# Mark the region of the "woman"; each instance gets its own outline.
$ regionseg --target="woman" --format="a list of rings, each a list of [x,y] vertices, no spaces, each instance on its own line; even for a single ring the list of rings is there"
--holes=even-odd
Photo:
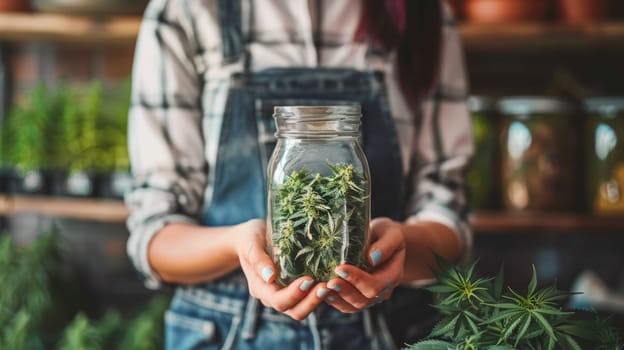
[[[303,0],[152,0],[146,11],[136,50],[129,130],[130,153],[137,186],[125,197],[130,210],[128,252],[149,288],[175,284],[176,291],[166,318],[167,349],[227,348],[393,349],[418,334],[419,320],[426,319],[427,297],[412,286],[431,278],[435,264],[434,253],[456,262],[472,243],[466,224],[464,173],[472,151],[468,112],[465,104],[466,86],[458,37],[447,9],[436,0],[403,1]],[[282,289],[275,282],[277,269],[265,251],[265,149],[274,129],[270,116],[272,106],[286,104],[314,104],[320,101],[357,101],[363,108],[364,147],[372,172],[372,203],[371,244],[368,253],[369,273],[347,265],[337,267],[338,277],[325,283],[302,277]]]

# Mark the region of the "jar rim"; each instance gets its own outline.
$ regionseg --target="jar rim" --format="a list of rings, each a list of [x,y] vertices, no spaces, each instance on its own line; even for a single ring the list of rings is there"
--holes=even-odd
[[[604,96],[600,97],[593,97],[584,99],[584,105],[586,110],[590,112],[609,113],[624,111],[624,97],[610,96]]]
[[[541,96],[520,96],[518,97],[509,97],[499,100],[497,104],[497,108],[501,113],[509,115],[522,115],[540,113],[548,114],[565,113],[573,112],[575,109],[574,104],[565,99],[555,97]]]
[[[361,106],[356,103],[351,104],[337,105],[327,105],[323,106],[319,105],[304,105],[282,106],[278,106],[274,107],[274,111],[273,118],[279,118],[317,120],[334,119],[338,118],[357,119],[361,119]]]
[[[491,111],[494,109],[494,99],[490,97],[486,96],[478,95],[470,95],[467,101],[469,110],[472,112],[476,112]]]

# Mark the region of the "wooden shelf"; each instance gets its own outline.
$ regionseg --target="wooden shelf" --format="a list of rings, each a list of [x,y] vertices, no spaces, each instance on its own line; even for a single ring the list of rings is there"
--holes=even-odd
[[[569,25],[558,23],[537,23],[528,23],[497,25],[489,25],[466,23],[460,23],[459,28],[464,44],[468,50],[502,50],[533,49],[607,47],[624,48],[624,22],[611,22],[583,25]],[[134,43],[140,26],[141,18],[137,16],[119,16],[97,17],[36,13],[0,13],[0,40],[48,40],[90,43]]]
[[[532,213],[479,212],[471,215],[470,224],[477,235],[484,235],[518,233],[550,233],[555,234],[584,233],[599,234],[624,233],[624,216],[597,217],[580,214]],[[84,220],[118,223],[123,223],[127,219],[128,211],[123,202],[119,200],[109,200],[74,198],[43,197],[35,196],[4,196],[0,197],[0,214],[8,215],[18,213],[37,213],[54,216]]]
[[[84,220],[117,223],[124,223],[128,215],[128,211],[123,202],[119,200],[109,200],[74,198],[42,197],[32,196],[0,196],[0,214],[8,215],[18,213],[36,213],[54,216]]]
[[[25,40],[47,40],[92,43],[125,44],[133,44],[138,33],[141,21],[140,17],[134,16],[119,16],[98,18],[94,17],[53,14],[5,13],[0,13],[0,40],[16,41]]]
[[[601,234],[624,233],[624,216],[610,216],[600,217],[581,214],[565,213],[518,213],[483,212],[475,213],[470,219],[470,224],[476,234],[540,233],[557,234],[589,233],[594,234]]]
[[[498,25],[472,24],[468,23],[460,24],[459,28],[463,43],[467,50],[474,51],[482,50],[487,51],[500,51],[525,49],[532,50],[601,48],[602,47],[613,49],[614,48],[624,49],[624,22],[607,22],[598,24],[572,25],[552,23],[529,23]]]

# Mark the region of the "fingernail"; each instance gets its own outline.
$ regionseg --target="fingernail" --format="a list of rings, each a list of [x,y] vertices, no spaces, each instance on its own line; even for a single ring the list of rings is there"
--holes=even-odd
[[[310,290],[309,289],[313,284],[313,280],[305,280],[301,283],[300,288],[300,290],[305,292],[306,291]]]
[[[330,296],[326,299],[330,302],[333,302],[338,298],[334,295]]]
[[[336,284],[332,286],[327,286],[334,291],[339,292],[341,291],[341,288],[339,284]]]
[[[266,282],[268,282],[273,275],[274,272],[272,268],[268,266],[264,266],[261,272],[262,279]]]
[[[322,299],[323,298],[328,294],[328,290],[324,288],[319,288],[316,293],[317,297]]]
[[[370,253],[370,257],[373,264],[373,266],[375,266],[380,262],[381,258],[381,251],[378,249],[376,249]]]
[[[343,279],[347,279],[349,275],[346,271],[343,271],[341,270],[336,272],[339,277]]]

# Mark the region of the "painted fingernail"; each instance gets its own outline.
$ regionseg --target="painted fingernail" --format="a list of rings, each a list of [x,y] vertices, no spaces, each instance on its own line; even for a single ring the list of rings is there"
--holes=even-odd
[[[343,279],[347,279],[349,275],[346,271],[343,271],[341,270],[336,272],[339,277]]]
[[[317,297],[322,299],[323,298],[327,295],[329,291],[327,289],[323,288],[319,288],[316,293]]]
[[[326,299],[330,302],[333,302],[338,298],[334,295],[330,296]]]
[[[301,283],[300,288],[300,290],[305,292],[306,291],[310,290],[309,289],[313,284],[313,280],[305,280]]]
[[[262,279],[266,282],[268,282],[273,275],[274,272],[272,268],[268,266],[264,266],[261,272]]]
[[[370,253],[370,257],[374,267],[375,266],[381,261],[381,251],[378,249],[376,249]]]
[[[330,289],[334,291],[339,292],[341,291],[341,288],[339,284],[336,284],[332,286],[328,286],[329,288]]]

